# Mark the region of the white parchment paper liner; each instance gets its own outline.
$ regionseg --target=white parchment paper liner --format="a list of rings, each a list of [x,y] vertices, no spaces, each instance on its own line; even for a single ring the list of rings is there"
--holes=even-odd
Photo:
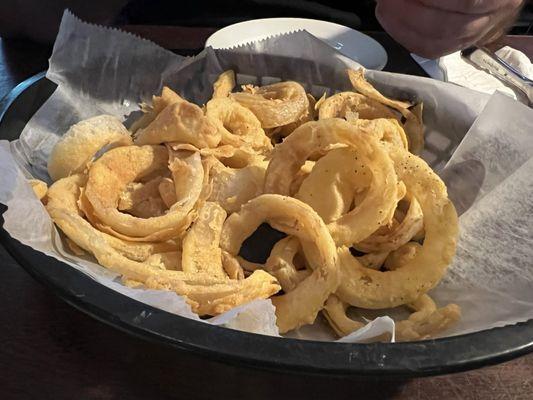
[[[60,86],[28,123],[18,141],[0,143],[0,201],[8,206],[4,227],[12,237],[83,272],[107,287],[140,301],[181,316],[199,320],[180,296],[170,292],[127,288],[118,283],[114,274],[96,264],[92,258],[74,257],[65,249],[58,233],[41,203],[36,199],[25,178],[31,176],[50,181],[46,171],[47,158],[57,139],[76,121],[103,113],[111,114],[128,121],[134,117],[140,102],[147,101],[165,85],[200,105],[210,98],[213,83],[219,73],[229,68],[236,69],[238,83],[266,84],[282,80],[297,80],[316,96],[350,88],[343,69],[359,66],[306,32],[297,32],[226,50],[205,49],[199,56],[186,59],[165,50],[148,41],[118,30],[86,24],[66,11],[54,48],[47,77]],[[384,94],[424,101],[427,145],[424,157],[438,170],[448,162],[443,174],[449,180],[451,197],[459,201],[466,212],[461,218],[461,235],[458,254],[447,278],[432,294],[440,305],[455,301],[463,308],[464,318],[449,334],[459,334],[527,320],[533,317],[532,215],[532,167],[531,156],[533,111],[503,97],[495,95],[484,109],[489,97],[470,90],[428,79],[369,70],[367,75]],[[258,300],[203,322],[264,334],[278,335],[273,306],[269,300]],[[394,330],[394,321],[386,316],[375,319],[366,328],[340,340],[354,342],[366,340]],[[291,333],[292,337],[333,341],[332,333],[319,316],[315,324]],[[499,153],[494,146],[513,151]],[[451,155],[460,142],[460,147],[450,160]],[[478,168],[484,171],[480,181]]]

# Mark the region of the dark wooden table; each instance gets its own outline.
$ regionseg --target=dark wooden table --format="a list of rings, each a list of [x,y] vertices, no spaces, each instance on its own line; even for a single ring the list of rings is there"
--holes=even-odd
[[[356,377],[337,378],[307,377],[239,368],[210,361],[132,337],[105,325],[77,311],[48,292],[36,282],[0,247],[0,384],[0,399],[158,399],[163,398],[192,399],[271,399],[275,398],[306,399],[377,399],[381,398],[422,400],[441,399],[490,399],[533,399],[533,354],[500,365],[454,375],[406,380],[382,378],[365,379]],[[10,42],[0,39],[0,98],[9,92],[17,83],[46,68],[50,49],[45,47],[22,42]],[[176,28],[168,28],[166,33],[143,28],[129,27],[133,31],[142,32],[156,41],[184,53],[192,53],[199,48],[211,30],[207,28],[176,36]],[[405,51],[384,34],[372,35],[387,48],[389,59],[388,69],[400,72],[415,74],[423,73]]]

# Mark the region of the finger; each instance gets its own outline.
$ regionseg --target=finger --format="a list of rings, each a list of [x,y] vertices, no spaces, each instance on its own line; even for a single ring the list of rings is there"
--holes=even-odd
[[[433,58],[456,51],[472,44],[490,28],[485,25],[489,23],[489,18],[485,16],[470,17],[454,13],[450,13],[431,9],[411,0],[379,0],[376,10],[376,15],[383,28],[399,43],[412,52],[428,58]],[[454,17],[459,16],[459,21]]]
[[[420,40],[437,39],[443,39],[448,38],[451,40],[467,39],[479,36],[486,32],[491,21],[491,15],[470,15],[441,10],[422,5],[418,0],[386,0],[379,3],[377,12],[381,18],[394,20],[399,24],[420,34],[421,36]]]
[[[492,13],[499,10],[506,10],[506,11],[518,8],[523,2],[523,0],[448,0],[444,1],[440,0],[417,0],[422,4],[429,7],[442,10],[459,13],[480,15],[483,14]]]

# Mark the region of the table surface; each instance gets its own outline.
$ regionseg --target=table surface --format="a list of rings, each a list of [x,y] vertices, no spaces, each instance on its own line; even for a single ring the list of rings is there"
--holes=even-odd
[[[316,399],[333,397],[337,399],[352,398],[361,394],[365,399],[381,398],[426,400],[437,399],[531,399],[533,395],[533,354],[499,365],[463,373],[418,379],[305,377],[241,368],[210,361],[191,354],[180,352],[130,336],[93,319],[74,309],[36,283],[0,246],[0,301],[2,308],[0,315],[0,399],[146,399],[173,398],[206,399],[218,398],[248,399],[297,398]],[[46,69],[50,48],[25,42],[0,40],[0,99],[18,83],[36,73]],[[128,30],[139,33],[180,53],[193,54],[201,48],[205,39],[213,30],[209,28],[175,28],[156,29],[129,26]],[[370,34],[384,45],[389,55],[388,70],[405,73],[423,75],[423,71],[412,60],[407,52],[398,46],[384,33]],[[520,44],[531,49],[532,39],[521,38]],[[514,43],[508,37],[505,43]]]

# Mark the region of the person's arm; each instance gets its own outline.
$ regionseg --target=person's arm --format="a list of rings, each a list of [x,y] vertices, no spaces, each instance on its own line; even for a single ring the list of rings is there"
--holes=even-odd
[[[507,30],[518,15],[524,1],[520,0],[377,0],[376,15],[383,28],[399,43],[410,51],[424,57],[433,58],[448,54],[475,44],[483,44],[499,38]]]
[[[55,38],[64,9],[68,8],[78,16],[91,22],[105,24],[110,23],[128,1],[126,0],[21,0],[0,0],[0,37],[24,37],[38,42],[51,43]]]

